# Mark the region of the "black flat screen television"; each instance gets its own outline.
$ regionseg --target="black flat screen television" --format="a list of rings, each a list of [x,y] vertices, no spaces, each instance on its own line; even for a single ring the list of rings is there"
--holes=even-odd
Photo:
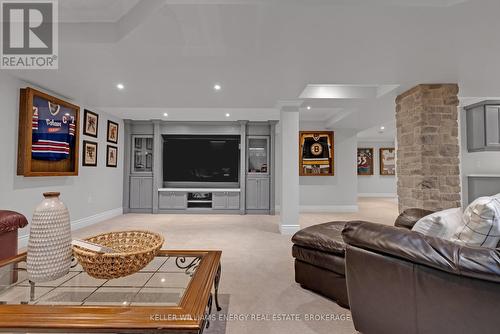
[[[240,152],[240,136],[216,135],[163,135],[163,179],[166,185],[181,185],[185,183],[189,185],[199,185],[217,183],[225,183],[229,184],[239,182]]]

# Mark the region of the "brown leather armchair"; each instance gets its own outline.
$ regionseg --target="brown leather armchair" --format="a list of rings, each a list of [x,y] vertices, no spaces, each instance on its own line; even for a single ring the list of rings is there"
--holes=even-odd
[[[396,225],[402,228],[388,226],[359,221],[348,222],[342,233],[346,245],[346,273],[348,294],[355,328],[363,334],[441,334],[445,333],[462,334],[480,333],[485,334],[500,332],[500,318],[498,314],[500,307],[500,249],[492,249],[461,246],[441,239],[426,236],[409,230],[416,220],[412,216],[425,215],[425,212],[407,212],[398,218]],[[411,218],[405,220],[405,214]]]
[[[28,222],[24,215],[13,211],[4,210],[0,210],[0,260],[17,255],[18,241],[18,229],[26,226]]]

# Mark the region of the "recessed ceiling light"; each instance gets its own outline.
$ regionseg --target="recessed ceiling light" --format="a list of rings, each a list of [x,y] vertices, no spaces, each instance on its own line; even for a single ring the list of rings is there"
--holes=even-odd
[[[168,113],[164,113],[163,115],[164,117],[168,117]]]
[[[122,90],[125,88],[123,84],[121,83],[119,83],[116,85],[117,89]]]
[[[231,114],[227,113],[226,112],[225,117],[230,117],[230,115]]]
[[[222,88],[223,87],[219,84],[215,84],[213,87],[214,90],[216,91],[220,91]]]
[[[306,108],[307,110],[311,110],[311,106],[307,106]]]
[[[380,129],[381,130],[385,130],[385,126],[381,126]]]

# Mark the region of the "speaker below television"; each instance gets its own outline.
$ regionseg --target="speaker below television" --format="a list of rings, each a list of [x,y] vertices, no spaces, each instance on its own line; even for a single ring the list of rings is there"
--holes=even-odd
[[[165,187],[239,187],[240,162],[240,136],[222,135],[163,135],[163,179]]]

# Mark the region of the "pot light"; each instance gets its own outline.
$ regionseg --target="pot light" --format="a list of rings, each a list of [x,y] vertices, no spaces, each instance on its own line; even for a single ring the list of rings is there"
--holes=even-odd
[[[385,130],[385,126],[380,126],[380,130]]]
[[[306,108],[307,110],[311,110],[311,106],[307,106]]]
[[[222,88],[223,87],[219,84],[215,84],[213,87],[214,90],[216,91],[220,91]]]
[[[164,113],[163,115],[164,117],[168,117],[168,113]]]
[[[117,89],[122,90],[126,87],[121,83],[119,83],[116,85]]]
[[[230,117],[230,115],[231,114],[227,113],[226,112],[225,117]]]

